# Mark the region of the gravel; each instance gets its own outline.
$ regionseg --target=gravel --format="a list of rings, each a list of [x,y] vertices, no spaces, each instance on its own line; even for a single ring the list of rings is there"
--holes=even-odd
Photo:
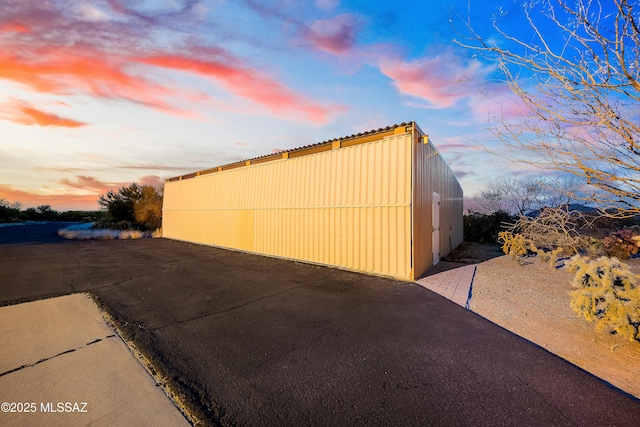
[[[533,258],[528,258],[522,263],[514,262],[507,256],[501,256],[478,264],[473,283],[470,309],[478,314],[507,329],[531,341],[630,394],[640,399],[640,342],[628,340],[605,331],[597,332],[592,324],[574,314],[569,305],[573,275],[563,267],[553,269]],[[635,272],[640,273],[640,260],[633,259],[626,262]]]

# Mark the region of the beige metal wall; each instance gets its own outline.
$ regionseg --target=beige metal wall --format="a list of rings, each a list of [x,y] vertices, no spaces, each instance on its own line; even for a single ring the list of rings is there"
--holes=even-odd
[[[203,175],[188,179],[167,182],[164,189],[163,235],[169,238],[255,252],[280,257],[296,259],[409,280],[413,279],[411,244],[411,220],[413,136],[410,132],[370,142],[299,157],[272,161]]]
[[[417,126],[413,126],[414,137],[413,180],[413,260],[415,279],[433,265],[433,256],[432,239],[433,221],[432,214],[433,192],[439,193],[440,199],[440,246],[439,251],[441,256],[445,256],[463,242],[463,192],[453,172]]]

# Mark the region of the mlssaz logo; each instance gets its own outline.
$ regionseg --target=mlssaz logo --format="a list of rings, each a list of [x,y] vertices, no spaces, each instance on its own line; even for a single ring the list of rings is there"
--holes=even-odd
[[[88,412],[86,408],[88,403],[84,402],[73,402],[75,403],[67,402],[56,402],[58,403],[50,402],[41,402],[40,407],[41,405],[40,412],[62,412],[71,413],[73,412],[84,413]]]

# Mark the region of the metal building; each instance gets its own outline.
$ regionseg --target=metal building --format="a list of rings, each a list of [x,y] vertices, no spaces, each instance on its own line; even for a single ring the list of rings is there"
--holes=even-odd
[[[412,281],[463,241],[463,192],[453,172],[417,125],[411,122],[350,136],[172,178],[165,183],[163,209],[163,235],[167,238],[316,263]]]

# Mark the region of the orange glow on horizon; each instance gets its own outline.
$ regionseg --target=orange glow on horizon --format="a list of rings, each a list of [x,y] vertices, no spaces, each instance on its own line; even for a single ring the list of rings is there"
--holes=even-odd
[[[19,202],[23,210],[31,207],[35,207],[43,205],[49,205],[55,210],[60,212],[70,210],[88,210],[92,211],[101,209],[97,202],[99,197],[99,193],[82,195],[70,194],[43,194],[14,189],[9,185],[4,185],[0,184],[0,199],[4,199],[12,203]]]

